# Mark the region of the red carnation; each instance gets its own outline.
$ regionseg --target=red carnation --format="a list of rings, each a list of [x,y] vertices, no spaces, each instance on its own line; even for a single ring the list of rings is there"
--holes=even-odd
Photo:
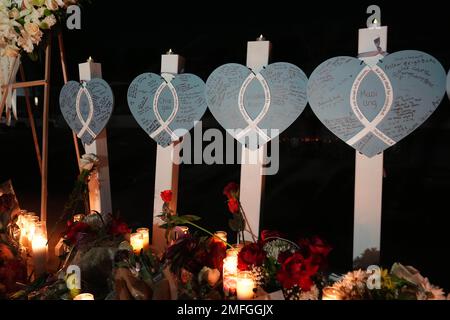
[[[173,193],[172,192],[171,190],[165,190],[160,193],[161,199],[166,203],[167,203],[171,202]]]
[[[250,268],[248,267],[255,266],[260,266],[263,264],[266,257],[266,254],[262,247],[261,243],[252,243],[243,247],[239,253],[238,258],[238,268],[241,270],[246,270]]]
[[[238,184],[234,182],[229,182],[225,187],[223,191],[223,194],[229,199],[234,198],[238,198],[239,186]]]
[[[230,212],[234,214],[238,213],[240,208],[238,199],[232,198],[228,200],[228,208]]]
[[[319,237],[316,236],[310,239],[304,239],[299,242],[299,244],[302,249],[305,256],[310,257],[313,262],[318,265],[322,268],[326,266],[326,259],[332,249],[332,247]]]

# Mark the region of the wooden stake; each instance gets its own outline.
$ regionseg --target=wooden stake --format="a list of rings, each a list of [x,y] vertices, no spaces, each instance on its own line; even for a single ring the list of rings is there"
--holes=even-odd
[[[379,254],[381,238],[382,191],[383,175],[383,153],[370,158],[356,151],[355,180],[354,230],[353,257],[354,260],[360,256],[368,249],[374,249],[378,251],[378,255],[372,256],[372,260],[367,264],[375,264],[379,263]],[[359,29],[358,54],[377,50],[373,41],[379,37],[380,39],[380,45],[383,51],[387,51],[387,27],[379,27],[375,28]],[[366,63],[370,65],[376,64],[380,58],[380,56],[361,58]]]
[[[60,58],[61,65],[62,69],[64,83],[65,85],[68,81],[68,75],[66,61],[65,49],[62,35],[62,31],[58,33],[58,38]],[[79,148],[78,139],[76,133],[72,131],[72,136],[75,149],[76,159],[77,166],[81,173],[81,168],[79,164],[79,160],[81,156]]]
[[[45,53],[45,78],[44,95],[43,116],[42,123],[43,121],[42,138],[42,168],[41,191],[41,221],[46,223],[47,219],[47,211],[48,189],[48,137],[49,115],[50,93],[51,62],[51,44],[52,40],[50,36],[49,38]]]
[[[42,175],[42,162],[40,150],[40,146],[38,140],[37,130],[36,129],[34,117],[30,100],[28,88],[24,88],[24,90],[27,112],[28,116],[33,138],[35,150],[38,163],[41,175]],[[22,63],[20,66],[20,73],[22,82],[25,82],[26,80],[24,69]]]
[[[242,159],[240,185],[240,200],[248,221],[250,229],[255,236],[259,237],[260,219],[260,215],[262,211],[262,202],[265,186],[265,176],[263,170],[264,155],[266,154],[267,145],[265,144],[257,150],[250,150],[242,145]],[[247,57],[247,66],[252,69],[254,73],[259,73],[264,66],[268,65],[270,56],[271,44],[269,41],[259,40],[248,42]],[[253,236],[250,232],[246,231],[244,235],[246,241],[253,241]]]
[[[158,216],[162,211],[163,202],[160,196],[160,193],[165,190],[171,190],[173,194],[171,204],[170,202],[169,207],[175,214],[177,210],[178,178],[179,174],[179,166],[173,162],[179,163],[175,157],[178,157],[178,153],[175,150],[175,146],[180,142],[175,142],[164,148],[159,145],[157,147],[154,198],[153,221],[152,244],[158,252],[163,252],[167,246],[165,234],[165,230],[159,227],[160,225],[164,223]],[[169,81],[170,75],[179,73],[184,64],[184,59],[178,55],[170,53],[161,56],[161,75]]]

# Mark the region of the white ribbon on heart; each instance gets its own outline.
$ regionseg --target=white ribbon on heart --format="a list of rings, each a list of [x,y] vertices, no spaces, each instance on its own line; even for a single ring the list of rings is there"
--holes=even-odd
[[[385,73],[379,66],[375,65],[376,66],[367,66],[363,68],[356,78],[353,84],[350,97],[350,105],[354,114],[363,125],[366,127],[350,139],[345,142],[352,146],[369,133],[371,133],[388,145],[391,146],[395,144],[395,141],[375,127],[380,123],[381,123],[390,110],[393,104],[393,92],[391,83],[388,77]],[[360,109],[357,102],[359,87],[366,76],[372,71],[376,74],[383,84],[385,91],[385,102],[382,108],[376,117],[371,122],[366,118]]]
[[[94,111],[94,106],[92,98],[89,91],[87,90],[86,85],[84,82],[78,92],[76,100],[76,110],[77,116],[83,127],[77,135],[79,139],[83,136],[85,132],[88,132],[91,136],[91,137],[95,139],[97,135],[91,130],[89,126],[92,120]],[[88,117],[85,122],[82,116],[80,108],[81,95],[84,93],[88,101],[89,110]]]
[[[154,138],[158,135],[163,131],[170,135],[172,140],[175,141],[180,138],[169,128],[169,126],[175,117],[178,111],[179,107],[179,99],[176,90],[173,85],[169,82],[164,81],[157,89],[153,101],[153,110],[156,117],[158,121],[161,126],[150,135],[150,137]],[[172,112],[166,121],[163,120],[159,112],[158,107],[158,102],[161,94],[165,87],[169,87],[168,88],[173,96],[174,104]]]
[[[243,130],[236,135],[236,139],[238,140],[247,135],[251,130],[255,130],[266,142],[271,139],[265,132],[258,127],[259,123],[263,120],[267,113],[269,109],[271,102],[271,95],[268,83],[260,73],[257,74],[251,73],[244,81],[240,89],[238,99],[238,104],[240,112],[244,119],[247,123],[248,127]],[[258,80],[262,86],[264,91],[265,99],[264,105],[260,113],[253,121],[245,109],[244,102],[244,96],[247,89],[250,83],[255,77]]]

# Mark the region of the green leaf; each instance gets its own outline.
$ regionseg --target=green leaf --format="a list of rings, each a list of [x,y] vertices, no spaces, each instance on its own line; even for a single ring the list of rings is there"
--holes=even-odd
[[[49,9],[45,9],[44,12],[44,14],[46,17],[52,15],[52,13]]]

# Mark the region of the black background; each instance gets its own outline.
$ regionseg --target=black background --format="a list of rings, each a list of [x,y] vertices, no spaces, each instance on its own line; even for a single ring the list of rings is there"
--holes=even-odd
[[[127,86],[139,73],[160,71],[160,56],[170,48],[187,59],[185,72],[197,74],[205,81],[210,73],[220,65],[231,62],[245,64],[247,42],[262,34],[273,43],[272,62],[282,61],[296,64],[309,76],[320,63],[329,58],[341,55],[356,56],[358,29],[366,27],[366,9],[372,2],[353,3],[348,1],[330,4],[323,2],[251,2],[169,2],[139,1],[95,1],[82,10],[82,29],[77,31],[64,30],[70,80],[78,80],[78,65],[90,56],[102,64],[103,78],[111,84],[116,100],[114,116],[108,127],[109,158],[114,212],[119,213],[134,227],[151,224],[154,192],[155,144],[136,124],[130,128],[120,128],[118,115],[131,117],[126,101]],[[450,168],[449,100],[445,97],[438,109],[421,127],[385,153],[385,174],[383,196],[382,246],[382,264],[388,266],[396,261],[415,266],[434,282],[450,290],[448,251]],[[351,269],[353,236],[354,150],[336,138],[319,121],[308,106],[300,117],[281,137],[281,166],[278,175],[267,177],[261,228],[282,230],[294,238],[305,235],[320,234],[335,247],[329,261],[333,271],[342,272]],[[410,49],[425,51],[439,60],[447,71],[450,66],[449,15],[442,1],[419,3],[393,1],[377,3],[382,9],[381,23],[388,26],[388,52]],[[178,210],[180,214],[196,214],[203,217],[202,224],[213,230],[226,228],[229,216],[221,189],[230,181],[239,181],[240,170],[238,165],[181,165]],[[56,46],[53,53],[49,175],[49,223],[54,222],[61,213],[77,173],[76,162],[70,129],[61,121],[57,97],[63,84]],[[29,128],[20,123],[10,128],[0,124],[0,180],[12,179],[22,207],[31,211],[39,212],[40,180]],[[38,79],[42,77],[42,65],[24,61],[28,78]],[[208,112],[204,118],[204,127],[221,127]],[[41,119],[41,104],[35,111],[36,118]],[[318,138],[317,142],[302,142],[306,138]],[[41,91],[35,90],[33,94],[41,97]]]

